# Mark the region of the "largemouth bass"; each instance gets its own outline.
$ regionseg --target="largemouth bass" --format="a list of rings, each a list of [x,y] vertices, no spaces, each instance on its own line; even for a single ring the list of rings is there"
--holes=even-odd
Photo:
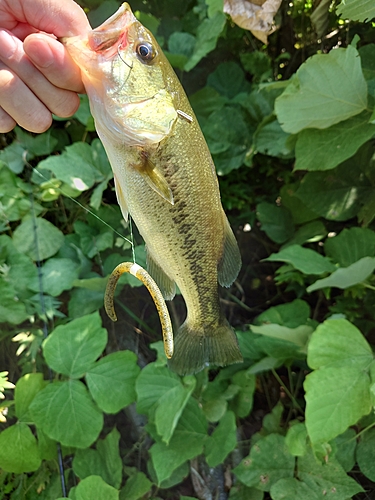
[[[158,285],[165,299],[174,298],[177,283],[187,305],[187,317],[175,337],[175,352],[169,363],[172,369],[182,375],[198,372],[208,365],[225,365],[243,361],[236,337],[220,308],[218,284],[229,287],[237,277],[241,264],[241,260],[237,244],[221,204],[218,182],[214,165],[204,138],[181,84],[152,34],[136,18],[126,2],[117,12],[99,27],[81,36],[62,40],[69,52],[81,70],[97,132],[104,146],[113,170],[117,197],[124,219],[130,213],[146,243],[148,271]]]

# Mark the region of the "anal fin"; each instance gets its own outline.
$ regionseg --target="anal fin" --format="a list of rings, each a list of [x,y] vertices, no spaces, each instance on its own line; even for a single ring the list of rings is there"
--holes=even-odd
[[[228,287],[232,284],[237,277],[241,267],[241,257],[236,239],[231,228],[224,212],[223,211],[224,223],[224,237],[223,254],[218,266],[218,281],[221,286]]]
[[[146,247],[146,255],[147,269],[149,273],[157,284],[165,300],[172,300],[176,293],[176,286],[174,281],[170,279],[156,262]]]

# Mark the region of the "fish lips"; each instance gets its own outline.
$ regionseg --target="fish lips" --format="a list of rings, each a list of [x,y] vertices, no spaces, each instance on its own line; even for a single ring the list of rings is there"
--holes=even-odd
[[[137,20],[133,14],[128,3],[124,3],[114,14],[98,27],[82,35],[71,37],[63,37],[59,39],[62,44],[69,47],[69,51],[76,49],[77,53],[82,50],[81,44],[84,43],[89,49],[95,53],[105,52],[108,59],[112,54],[107,52],[113,47],[113,53],[117,52],[119,48],[124,48],[127,43],[127,32],[130,25]]]

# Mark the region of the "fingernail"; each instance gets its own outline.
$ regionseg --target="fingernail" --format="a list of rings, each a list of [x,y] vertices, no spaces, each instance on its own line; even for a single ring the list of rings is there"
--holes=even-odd
[[[32,62],[37,66],[41,68],[47,68],[53,64],[54,60],[54,55],[49,43],[51,38],[47,35],[32,34],[25,39],[24,43],[25,51]]]
[[[3,29],[0,29],[0,57],[3,61],[7,59],[9,60],[14,56],[21,44],[21,42],[9,32]]]

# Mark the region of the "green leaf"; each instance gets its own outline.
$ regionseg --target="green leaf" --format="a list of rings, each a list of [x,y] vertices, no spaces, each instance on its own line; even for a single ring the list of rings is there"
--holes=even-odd
[[[82,450],[78,449],[75,454],[73,461],[73,472],[82,480],[90,476],[95,475],[99,476],[107,483],[116,488],[120,487],[122,480],[122,460],[119,453],[119,446],[120,434],[115,428],[103,439],[97,441],[96,450],[89,448]]]
[[[202,453],[205,442],[207,438],[207,422],[196,400],[190,398],[183,412],[173,435],[168,445],[162,442],[156,442],[150,449],[153,464],[159,484],[170,477],[175,470],[186,461],[194,458]]]
[[[357,446],[356,433],[354,429],[350,428],[342,434],[336,437],[333,443],[336,448],[334,454],[335,459],[337,460],[346,472],[350,472],[356,463],[356,459],[355,455]]]
[[[103,305],[104,291],[98,291],[82,288],[76,288],[71,291],[70,297],[71,296],[68,306],[69,317],[73,319],[88,315],[94,312],[99,310]]]
[[[108,355],[102,358],[91,367],[87,372],[85,378],[90,392],[94,400],[103,411],[107,413],[116,413],[136,400],[135,382],[140,370],[137,364],[137,357],[132,351],[119,351]]]
[[[31,415],[36,425],[42,429],[50,438],[55,440],[66,446],[70,446],[78,448],[87,448],[97,439],[103,426],[103,416],[91,399],[86,388],[82,382],[75,380],[71,380],[64,382],[53,382],[37,394],[30,406]]]
[[[358,483],[354,479],[347,475],[338,462],[332,457],[325,463],[318,462],[311,451],[304,456],[298,459],[298,478],[305,483],[306,483],[310,490],[315,492],[318,496],[317,499],[328,499],[332,500],[340,498],[345,499],[353,498],[356,494],[364,491]],[[323,496],[322,492],[327,493]]]
[[[354,424],[371,410],[370,383],[369,377],[365,370],[368,369],[373,359],[371,348],[357,328],[346,320],[340,319],[338,320],[329,320],[318,326],[311,338],[308,349],[308,365],[316,370],[307,376],[304,384],[306,395],[306,425],[310,439],[314,443],[322,443],[327,442],[344,432],[349,426]]]
[[[142,370],[136,381],[137,405],[137,412],[143,414],[148,414],[154,412],[160,398],[167,392],[181,385],[180,379],[176,374],[165,367],[156,366],[152,363],[150,363]]]
[[[74,378],[81,378],[87,371],[93,367],[95,361],[102,352],[107,342],[107,331],[101,325],[101,319],[99,313],[94,313],[74,320],[65,325],[59,325],[47,338],[43,343],[43,352],[48,365],[55,371]]]
[[[261,224],[261,229],[266,232],[266,233],[269,238],[277,243],[283,243],[293,236],[294,228],[292,217],[289,211],[284,208],[266,202],[262,202],[257,205],[256,209],[257,217]]]
[[[258,127],[254,135],[254,147],[259,153],[271,156],[280,157],[290,157],[293,153],[293,148],[291,149],[288,142],[290,135],[283,131],[279,123],[273,115],[269,118],[264,120]]]
[[[43,389],[46,383],[43,378],[43,373],[29,373],[20,378],[17,382],[14,394],[15,404],[15,413],[18,419],[22,421],[30,421],[30,416],[28,410],[30,404],[38,392]]]
[[[293,421],[295,422],[290,422],[291,427],[288,430],[287,434],[285,438],[285,442],[291,455],[296,456],[302,456],[306,453],[307,449],[307,432],[305,424],[298,421]]]
[[[236,427],[236,423],[235,414],[229,410],[220,420],[218,425],[212,434],[208,439],[205,450],[206,460],[209,467],[215,467],[224,461],[230,452],[234,450],[237,444]]]
[[[185,70],[189,71],[195,67],[198,62],[216,47],[217,41],[226,23],[226,15],[222,12],[216,12],[213,17],[204,19],[202,23],[198,27],[196,35],[196,41],[193,54],[192,55],[185,65]]]
[[[357,447],[356,454],[356,458],[360,469],[363,474],[373,482],[375,479],[375,429],[371,429],[362,435]]]
[[[276,324],[266,324],[259,326],[251,325],[251,329],[254,333],[277,339],[286,341],[294,344],[303,349],[306,347],[308,339],[313,331],[312,327],[305,325],[301,325],[295,328],[291,328],[284,326]]]
[[[281,479],[274,484],[271,488],[271,498],[274,500],[294,500],[298,499],[309,500],[319,500],[323,499],[321,491],[312,490],[310,486],[303,482],[295,478],[288,478],[284,479]]]
[[[196,379],[192,376],[187,376],[183,380],[184,385],[177,386],[167,392],[165,392],[158,402],[155,412],[155,424],[158,433],[166,444],[169,444],[171,438],[181,415],[196,384]]]
[[[234,387],[238,386],[239,390],[235,394],[229,405],[230,409],[240,418],[244,418],[249,415],[253,407],[253,403],[254,395],[256,384],[256,379],[254,375],[249,373],[245,370],[241,370],[236,373],[233,377],[233,381]]]
[[[375,268],[375,257],[365,257],[345,268],[339,268],[328,277],[317,281],[311,285],[306,290],[309,292],[328,287],[334,287],[342,289],[345,289],[363,282],[372,274]]]
[[[142,498],[150,491],[152,487],[152,483],[143,472],[138,471],[128,478],[124,486],[121,490],[120,495],[120,500],[138,500]]]
[[[9,283],[0,278],[0,294],[1,298],[0,305],[0,323],[6,323],[17,324],[21,323],[27,319],[29,315],[26,311],[24,303],[20,302],[18,298],[17,293],[14,287]]]
[[[43,286],[43,292],[53,296],[58,296],[65,290],[71,290],[74,280],[78,279],[79,271],[79,264],[71,260],[72,259],[51,258],[42,266]],[[35,291],[39,291],[40,288],[39,279],[36,275],[29,283],[29,288]]]
[[[299,187],[295,194],[307,207],[328,220],[344,221],[353,217],[357,214],[363,202],[364,194],[368,192],[368,185],[361,172],[358,168],[358,162],[366,161],[360,157],[361,150],[356,155],[342,164],[332,171],[322,172],[311,172],[305,175],[301,182]]]
[[[320,324],[312,335],[308,349],[308,364],[311,368],[316,369],[327,367],[355,365],[359,370],[364,370],[368,368],[373,359],[372,349],[360,331],[355,326],[345,319],[332,319]]]
[[[41,261],[45,260],[57,253],[63,244],[64,240],[64,236],[62,232],[50,222],[42,218],[38,217],[34,219],[30,218],[24,220],[16,229],[13,234],[13,242],[18,252],[27,254],[33,261],[41,260]],[[35,247],[36,240],[38,243],[38,248]]]
[[[252,446],[249,456],[243,459],[241,462],[233,471],[237,478],[248,487],[255,487],[260,490],[265,491],[270,491],[272,485],[282,478],[292,478],[294,473],[295,459],[289,452],[285,444],[285,438],[278,434],[271,434],[258,440],[256,444]]]
[[[40,467],[41,463],[37,442],[28,425],[21,422],[7,428],[0,433],[0,468],[8,472],[12,472],[18,474],[35,471]]]
[[[347,19],[364,22],[369,21],[375,17],[375,7],[372,0],[342,0],[341,4],[338,5],[336,12],[344,18]]]
[[[366,111],[341,123],[332,126],[324,130],[310,129],[306,130],[302,130],[298,136],[295,153],[296,159],[294,170],[305,170],[312,171],[332,169],[355,154],[360,147],[374,136],[375,132],[375,125],[369,124],[370,113]]]
[[[360,59],[357,51],[354,47],[350,46],[345,49],[341,48],[333,50],[326,54],[317,54],[311,57],[298,69],[296,74],[281,96],[276,99],[275,110],[279,121],[284,131],[292,133],[297,133],[306,128],[313,128],[324,129],[358,114],[367,107],[367,85],[362,73]]]
[[[310,316],[310,308],[307,302],[296,298],[294,301],[269,308],[258,316],[256,322],[258,324],[267,324],[271,323],[281,325],[290,328],[295,328],[301,325],[305,325],[307,323]]]
[[[269,261],[277,261],[286,262],[292,265],[296,269],[307,275],[316,275],[334,271],[335,267],[329,260],[329,259],[310,249],[297,245],[291,245],[281,250],[277,253],[272,254],[264,260]]]
[[[94,498],[99,498],[107,500],[119,500],[119,491],[106,483],[101,477],[93,475],[88,477],[78,483],[75,492],[75,500],[91,500]]]
[[[229,499],[232,500],[263,500],[264,496],[264,492],[258,489],[254,488],[250,488],[238,482],[232,486],[230,490]]]
[[[222,95],[230,99],[234,98],[238,94],[242,92],[248,92],[250,89],[250,85],[247,81],[243,70],[238,64],[232,61],[220,63],[212,73],[210,73],[207,79],[207,85],[215,89]]]
[[[309,209],[297,195],[296,197],[296,192],[299,186],[299,183],[294,183],[290,184],[286,184],[281,188],[280,193],[282,204],[287,209],[291,212],[293,219],[294,224],[302,224],[316,219],[320,216],[310,208]]]
[[[375,232],[367,228],[355,227],[348,229],[344,229],[336,236],[329,238],[325,241],[324,248],[326,255],[338,263],[343,267],[347,267],[355,263],[364,257],[375,257]]]
[[[96,181],[103,180],[103,177],[96,167],[92,149],[89,144],[82,142],[77,142],[67,147],[63,154],[56,156],[51,156],[44,160],[38,163],[38,168],[40,168],[52,171],[57,178],[65,183],[70,187],[79,191],[84,191],[93,186]]]

